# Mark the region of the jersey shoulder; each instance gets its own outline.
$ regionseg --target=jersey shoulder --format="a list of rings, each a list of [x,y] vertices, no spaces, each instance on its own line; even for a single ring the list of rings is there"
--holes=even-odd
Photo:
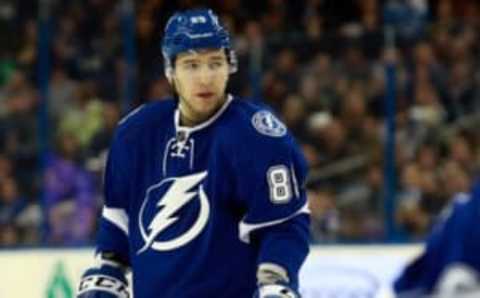
[[[247,98],[238,98],[232,102],[232,107],[231,112],[233,124],[232,124],[236,130],[236,135],[244,139],[261,140],[276,142],[281,142],[291,138],[287,128],[284,124],[270,107],[260,102]]]
[[[232,147],[230,152],[238,152],[234,158],[241,164],[249,163],[253,161],[257,163],[267,163],[273,160],[291,160],[295,163],[301,165],[301,172],[306,171],[308,167],[302,152],[295,139],[289,132],[286,126],[272,110],[269,106],[249,99],[238,98],[232,102],[232,107],[230,110],[229,132],[228,137]]]
[[[116,133],[117,138],[120,138],[126,140],[133,139],[139,136],[139,134],[145,134],[145,132],[154,129],[158,129],[164,126],[173,124],[173,116],[176,105],[174,98],[168,98],[163,100],[140,105],[125,116],[118,122]]]

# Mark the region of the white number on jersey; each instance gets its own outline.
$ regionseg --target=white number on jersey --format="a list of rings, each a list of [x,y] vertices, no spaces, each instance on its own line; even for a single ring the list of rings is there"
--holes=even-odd
[[[278,204],[288,203],[292,196],[292,190],[291,181],[288,168],[282,165],[277,165],[269,168],[267,172],[267,180],[269,185],[270,191],[270,199],[273,203]]]

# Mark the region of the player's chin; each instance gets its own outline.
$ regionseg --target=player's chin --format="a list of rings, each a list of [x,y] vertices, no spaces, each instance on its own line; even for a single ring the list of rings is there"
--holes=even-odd
[[[221,105],[221,101],[217,98],[201,98],[201,97],[197,99],[197,111],[203,114],[207,114],[214,113]]]
[[[204,116],[210,114],[214,109],[214,104],[208,102],[204,102],[195,98],[195,100],[191,101],[190,104],[191,107],[195,113],[196,114],[200,116]]]
[[[207,107],[204,107],[200,108],[202,109],[197,110],[197,112],[200,116],[201,114],[201,118],[206,119],[207,119],[213,116],[217,110],[218,109],[214,106],[206,108]]]

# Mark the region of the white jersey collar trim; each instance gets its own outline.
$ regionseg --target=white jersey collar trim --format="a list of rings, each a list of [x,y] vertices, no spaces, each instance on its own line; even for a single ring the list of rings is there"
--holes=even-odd
[[[176,132],[180,131],[184,131],[188,134],[205,128],[212,124],[216,120],[222,115],[233,100],[234,98],[231,94],[227,94],[227,99],[220,109],[215,113],[215,114],[205,121],[195,126],[191,127],[181,126],[180,123],[180,112],[178,106],[174,113],[174,123]]]

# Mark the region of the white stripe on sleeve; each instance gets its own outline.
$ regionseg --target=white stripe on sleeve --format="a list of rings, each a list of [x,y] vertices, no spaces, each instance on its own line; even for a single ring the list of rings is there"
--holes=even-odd
[[[301,208],[292,214],[286,217],[280,219],[262,223],[252,224],[247,223],[242,220],[239,224],[239,236],[240,240],[246,243],[250,243],[250,234],[254,231],[266,227],[272,226],[283,223],[289,220],[294,217],[303,213],[309,214],[310,210],[308,206],[308,202],[306,202]]]
[[[104,206],[102,213],[102,217],[109,221],[119,228],[121,230],[127,235],[128,235],[128,216],[124,209],[120,208],[111,208]]]

